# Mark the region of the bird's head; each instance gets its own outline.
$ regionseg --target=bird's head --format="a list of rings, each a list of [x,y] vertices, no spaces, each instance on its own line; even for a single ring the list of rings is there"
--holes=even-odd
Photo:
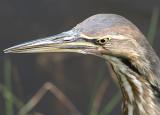
[[[102,57],[106,56],[117,57],[121,57],[129,59],[134,59],[138,58],[138,56],[143,54],[144,52],[143,48],[139,47],[142,46],[139,44],[143,41],[138,39],[138,37],[142,35],[138,29],[129,21],[123,17],[118,15],[112,14],[99,14],[90,17],[79,24],[75,27],[68,31],[57,35],[52,36],[42,39],[40,39],[28,42],[18,45],[12,47],[5,50],[3,50],[7,53],[28,53],[49,52],[73,52],[87,54],[91,54],[96,55]]]

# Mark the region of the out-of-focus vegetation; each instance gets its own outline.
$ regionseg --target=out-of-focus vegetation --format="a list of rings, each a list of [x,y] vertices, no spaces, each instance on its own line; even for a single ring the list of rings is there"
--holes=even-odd
[[[45,74],[55,75],[58,76],[50,80],[49,77],[47,82],[41,83],[44,85],[39,86],[35,92],[30,98],[23,99],[14,92],[18,92],[16,86],[14,79],[21,79],[19,78],[14,78],[15,72],[18,77],[17,72],[23,70],[16,70],[11,58],[9,55],[5,55],[3,64],[4,68],[4,77],[3,75],[4,83],[0,83],[0,93],[3,97],[5,103],[3,103],[5,107],[5,113],[2,115],[43,115],[43,113],[39,112],[37,108],[42,102],[46,95],[55,99],[51,100],[54,109],[58,109],[56,113],[57,115],[61,115],[65,113],[65,115],[107,115],[111,114],[120,104],[121,96],[120,91],[115,92],[112,96],[109,101],[105,101],[105,97],[107,98],[108,93],[110,89],[111,82],[106,76],[106,64],[103,62],[99,64],[98,68],[96,68],[97,74],[94,81],[93,79],[92,81],[88,78],[84,79],[80,81],[79,86],[75,86],[79,82],[76,77],[72,79],[66,78],[64,73],[70,74],[65,71],[64,60],[68,59],[69,63],[73,59],[64,55],[56,56],[51,56],[50,53],[48,56],[41,54],[38,59],[39,65],[43,70],[45,67]],[[149,41],[153,44],[154,39],[157,28],[159,15],[159,8],[157,7],[153,9],[150,26],[148,34]],[[74,97],[73,100],[71,94],[75,94],[71,91],[80,90],[84,90],[79,87],[85,83],[90,85],[86,85],[86,89],[90,91],[86,92],[83,93],[88,93],[88,97],[81,103],[76,103],[76,99],[81,99],[81,96]],[[81,64],[86,64],[84,68],[90,71],[95,71],[89,69],[93,64],[93,59],[88,58]],[[86,110],[84,110],[80,107],[88,103]],[[57,73],[52,72],[52,69],[56,69]],[[25,81],[17,86],[23,86]],[[69,90],[73,93],[67,93],[69,92],[65,90]],[[42,106],[41,108],[46,109],[47,107]],[[40,80],[37,75],[36,80]],[[30,84],[27,84],[27,87],[30,87]],[[51,62],[46,61],[47,58]],[[52,64],[56,64],[53,68]],[[21,82],[20,80],[16,82],[17,83]],[[49,114],[54,115],[54,112]],[[91,73],[86,75],[92,75]],[[118,86],[115,81],[114,83]],[[20,93],[26,92],[25,91]],[[25,94],[20,94],[23,95]]]

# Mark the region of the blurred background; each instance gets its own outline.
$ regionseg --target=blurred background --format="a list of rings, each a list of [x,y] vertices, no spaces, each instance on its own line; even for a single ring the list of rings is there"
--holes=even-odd
[[[160,54],[160,39],[157,38],[160,37],[159,9],[160,5],[160,0],[131,0],[133,1],[125,0],[0,0],[0,47],[1,51],[0,55],[0,115],[121,115],[121,93],[115,79],[110,76],[111,74],[104,60],[90,55],[83,55],[71,53],[55,53],[33,54],[4,54],[2,51],[6,48],[23,42],[56,34],[70,29],[80,22],[92,15],[99,13],[113,13],[121,15],[132,21],[148,38],[159,56]]]

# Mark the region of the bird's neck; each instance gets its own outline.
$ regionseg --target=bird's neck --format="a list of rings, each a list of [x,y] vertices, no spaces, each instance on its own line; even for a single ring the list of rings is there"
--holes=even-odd
[[[160,111],[158,109],[158,103],[156,102],[157,100],[155,94],[156,91],[153,90],[153,86],[152,85],[148,80],[152,78],[152,79],[156,81],[156,77],[152,71],[151,70],[147,70],[148,69],[147,67],[145,71],[144,69],[145,65],[141,65],[143,69],[141,71],[140,69],[142,68],[136,68],[136,66],[132,65],[132,62],[127,61],[129,60],[114,58],[112,57],[110,60],[113,70],[116,74],[120,85],[123,97],[123,110],[125,114],[126,115],[157,115],[158,112],[160,115]],[[137,63],[136,61],[134,64]],[[159,91],[158,93],[160,93]]]

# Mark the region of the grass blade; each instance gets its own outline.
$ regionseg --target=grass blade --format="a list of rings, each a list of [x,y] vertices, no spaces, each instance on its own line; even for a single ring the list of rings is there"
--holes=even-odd
[[[104,108],[100,113],[99,115],[108,115],[114,108],[119,102],[121,99],[121,94],[120,93],[122,92],[118,91],[119,92],[115,95],[114,96],[111,100]]]
[[[152,15],[150,24],[149,31],[147,36],[150,43],[153,44],[153,40],[154,42],[155,35],[157,28],[159,16],[160,11],[159,13],[159,8],[158,7],[154,7],[153,12],[152,10]]]
[[[13,98],[10,92],[9,94],[8,91],[11,92],[12,92],[12,86],[11,71],[11,62],[9,58],[10,57],[5,57],[4,60],[4,80],[6,89],[5,87],[4,92],[5,102],[6,114],[7,115],[13,115],[14,111],[13,110]]]
[[[93,92],[91,96],[91,98],[89,106],[89,111],[88,115],[97,115],[98,113],[95,109],[95,105],[94,104],[96,96],[97,91],[100,85],[104,79],[105,67],[105,66],[103,63],[102,66],[101,66],[97,76],[97,79],[92,92]]]

